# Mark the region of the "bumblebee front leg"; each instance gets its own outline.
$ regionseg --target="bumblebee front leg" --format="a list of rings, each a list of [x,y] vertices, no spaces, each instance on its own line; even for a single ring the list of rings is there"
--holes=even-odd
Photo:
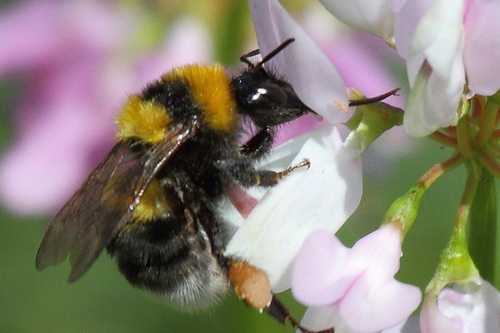
[[[305,159],[297,164],[293,165],[282,171],[262,170],[256,170],[248,160],[233,160],[219,161],[217,167],[223,172],[227,174],[245,187],[258,186],[270,187],[275,185],[282,179],[298,169],[305,168],[309,168],[310,164],[309,160]]]
[[[291,166],[286,169],[281,171],[261,170],[257,170],[255,177],[255,184],[251,185],[264,186],[273,186],[277,184],[280,180],[289,175],[295,170],[305,168],[309,169],[310,165],[310,160],[304,159],[299,163]]]
[[[285,324],[289,323],[294,329],[298,329],[304,333],[334,333],[334,328],[322,331],[311,331],[304,328],[298,322],[290,313],[282,303],[272,294],[270,282],[265,272],[247,262],[239,260],[230,260],[228,270],[228,276],[235,293],[242,300],[248,305],[262,312],[264,311],[281,323]]]
[[[256,134],[247,141],[240,149],[240,153],[246,157],[256,159],[261,158],[265,154],[270,151],[273,143],[274,139],[275,132],[273,128],[269,127],[264,127]]]

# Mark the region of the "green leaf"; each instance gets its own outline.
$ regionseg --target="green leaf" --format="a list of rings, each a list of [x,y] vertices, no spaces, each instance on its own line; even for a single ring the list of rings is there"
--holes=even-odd
[[[497,216],[495,177],[484,168],[481,173],[481,178],[478,186],[476,195],[472,204],[469,226],[469,249],[472,257],[482,277],[491,283],[498,289],[500,289],[500,250],[499,246],[500,238],[500,228]]]

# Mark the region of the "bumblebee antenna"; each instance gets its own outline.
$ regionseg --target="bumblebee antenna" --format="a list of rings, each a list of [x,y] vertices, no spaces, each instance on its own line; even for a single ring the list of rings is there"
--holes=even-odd
[[[253,69],[254,65],[249,59],[249,58],[254,56],[260,54],[260,50],[258,49],[256,49],[244,54],[240,57],[240,61],[246,64]]]
[[[287,47],[293,42],[296,40],[294,38],[290,38],[286,40],[263,58],[261,61],[254,66],[251,67],[258,68],[262,67],[264,63],[268,62],[270,60],[280,52]]]

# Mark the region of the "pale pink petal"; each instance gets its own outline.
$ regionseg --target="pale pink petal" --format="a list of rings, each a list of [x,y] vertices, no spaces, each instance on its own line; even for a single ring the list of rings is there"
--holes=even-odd
[[[323,307],[309,307],[305,313],[301,321],[301,325],[306,328],[312,331],[319,331],[329,329],[335,326],[336,332],[340,332],[336,316],[337,311],[334,306],[325,306]],[[353,333],[352,331],[348,333]]]
[[[409,54],[407,60],[411,61],[411,58],[423,54],[433,70],[437,72],[440,77],[447,79],[455,66],[457,55],[462,58],[464,33],[462,23],[465,6],[464,0],[453,1],[443,0],[435,0],[421,19],[418,24],[411,42]],[[416,73],[409,73],[409,77],[414,77]]]
[[[498,66],[500,55],[500,21],[498,18],[500,11],[500,2],[488,0],[474,0],[470,6],[465,22],[465,45],[464,58],[469,88],[475,93],[483,95],[491,95],[500,89],[500,66]]]
[[[293,274],[293,292],[297,299],[306,305],[335,307],[332,310],[336,317],[335,322],[349,332],[362,332],[369,333],[396,326],[406,320],[419,305],[421,298],[421,293],[419,289],[413,286],[396,281],[393,275],[398,271],[401,252],[401,231],[395,224],[385,225],[361,239],[348,251],[336,238],[327,232],[317,232],[312,234],[304,244],[296,259]]]
[[[313,130],[320,127],[320,126],[325,123],[318,119],[316,115],[311,114],[307,114],[297,119],[282,125],[278,128],[273,144],[274,146],[278,146],[291,139]]]
[[[355,243],[350,252],[350,260],[349,265],[364,270],[376,275],[382,280],[387,278],[391,278],[396,274],[399,269],[399,260],[402,254],[401,249],[401,231],[394,224],[383,225],[383,226],[371,233],[363,237]]]
[[[446,288],[442,290],[437,298],[429,295],[424,303],[421,315],[420,321],[422,329],[422,333],[436,333],[440,332],[461,333],[483,333],[496,332],[500,331],[500,293],[486,281],[479,281],[479,286],[467,291],[450,288]]]
[[[346,24],[354,28],[373,33],[385,38],[392,38],[394,17],[393,16],[391,0],[355,0],[349,1],[327,0],[321,0],[321,2],[333,15]]]
[[[361,166],[359,157],[344,148],[340,136],[335,128],[325,127],[310,135],[300,151],[294,158],[286,157],[280,154],[280,150],[287,151],[287,146],[295,144],[300,138],[290,141],[277,149],[276,153],[271,154],[271,158],[292,160],[293,165],[307,158],[311,163],[310,169],[295,172],[281,181],[279,185],[270,189],[251,213],[245,222],[228,244],[225,254],[245,258],[251,263],[267,272],[275,291],[283,291],[290,287],[290,269],[291,263],[306,238],[314,231],[323,229],[333,232],[337,231],[358,205],[361,195]]]
[[[463,61],[463,52],[464,44],[462,20],[465,5],[463,0],[450,2],[446,0],[436,0],[427,8],[415,4],[414,0],[408,0],[401,10],[399,19],[403,20],[408,17],[409,24],[404,27],[404,37],[400,39],[400,52],[406,57],[408,77],[411,87],[405,110],[404,127],[408,134],[415,136],[426,136],[441,127],[455,125],[458,118],[457,109],[462,94],[465,81],[465,75]],[[422,9],[426,9],[425,13],[420,17]],[[417,28],[412,29],[415,23]]]
[[[363,270],[350,289],[338,304],[340,315],[347,326],[357,331],[364,332],[374,332],[386,328],[394,326],[408,318],[411,313],[418,307],[421,299],[421,294],[418,288],[396,281],[393,277],[399,269],[399,262],[401,255],[401,231],[393,223],[382,227],[362,238],[355,244],[349,254],[348,264],[345,270],[350,271]],[[350,265],[356,267],[350,269]]]
[[[332,304],[344,295],[347,290],[352,284],[356,278],[356,274],[350,274],[345,271],[348,258],[348,249],[331,233],[327,231],[321,230],[311,234],[304,243],[299,253],[295,259],[292,274],[292,290],[295,298],[302,303],[314,306],[318,306]]]
[[[290,17],[277,0],[251,0],[251,9],[260,50],[263,55],[267,54],[288,38],[295,38],[295,42],[269,62],[268,67],[285,77],[291,84],[302,101],[333,124],[346,121],[350,116],[351,112],[339,112],[338,103],[346,105],[347,99],[344,84],[335,68],[328,58],[295,21]]]
[[[422,333],[438,333],[442,332],[453,333],[463,333],[463,324],[459,320],[443,316],[440,312],[437,304],[437,300],[433,297],[430,297],[425,300],[421,311],[420,324]]]
[[[392,9],[394,13],[398,13],[405,4],[408,1],[406,0],[393,0],[391,1],[392,5]]]
[[[360,91],[366,96],[376,96],[382,94],[395,88],[401,88],[407,91],[407,83],[402,81],[395,73],[404,71],[404,63],[402,58],[392,49],[387,47],[386,43],[379,38],[365,33],[357,33],[346,34],[331,41],[325,48],[326,52],[329,56],[344,80],[347,87],[354,88]],[[387,98],[384,102],[399,107],[403,107],[404,103],[404,97],[401,93],[400,95]]]
[[[352,329],[362,332],[376,332],[386,328],[394,326],[407,319],[412,312],[417,308],[421,300],[421,291],[416,287],[396,281],[392,277],[381,282],[379,277],[376,272],[370,271],[363,275],[353,286],[339,304],[339,309],[340,315],[343,319]],[[383,268],[384,267],[380,267],[380,272]]]
[[[399,53],[403,58],[408,58],[410,51],[410,47],[412,43],[415,32],[420,21],[433,2],[433,0],[408,0],[402,3],[395,5],[396,14],[395,25],[395,36],[396,46]]]

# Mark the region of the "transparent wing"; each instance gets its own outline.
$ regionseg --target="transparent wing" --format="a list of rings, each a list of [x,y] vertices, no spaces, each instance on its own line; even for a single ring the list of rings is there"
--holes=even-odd
[[[127,143],[118,143],[111,151],[107,157],[90,175],[83,185],[64,206],[48,225],[36,257],[36,266],[39,270],[62,262],[69,256],[71,265],[70,282],[75,281],[85,273],[122,225],[131,219],[131,214],[139,202],[148,185],[168,159],[177,151],[180,146],[196,133],[197,123],[194,118],[191,122],[177,125],[172,128],[162,142],[154,145],[144,153],[140,155],[131,151]]]

